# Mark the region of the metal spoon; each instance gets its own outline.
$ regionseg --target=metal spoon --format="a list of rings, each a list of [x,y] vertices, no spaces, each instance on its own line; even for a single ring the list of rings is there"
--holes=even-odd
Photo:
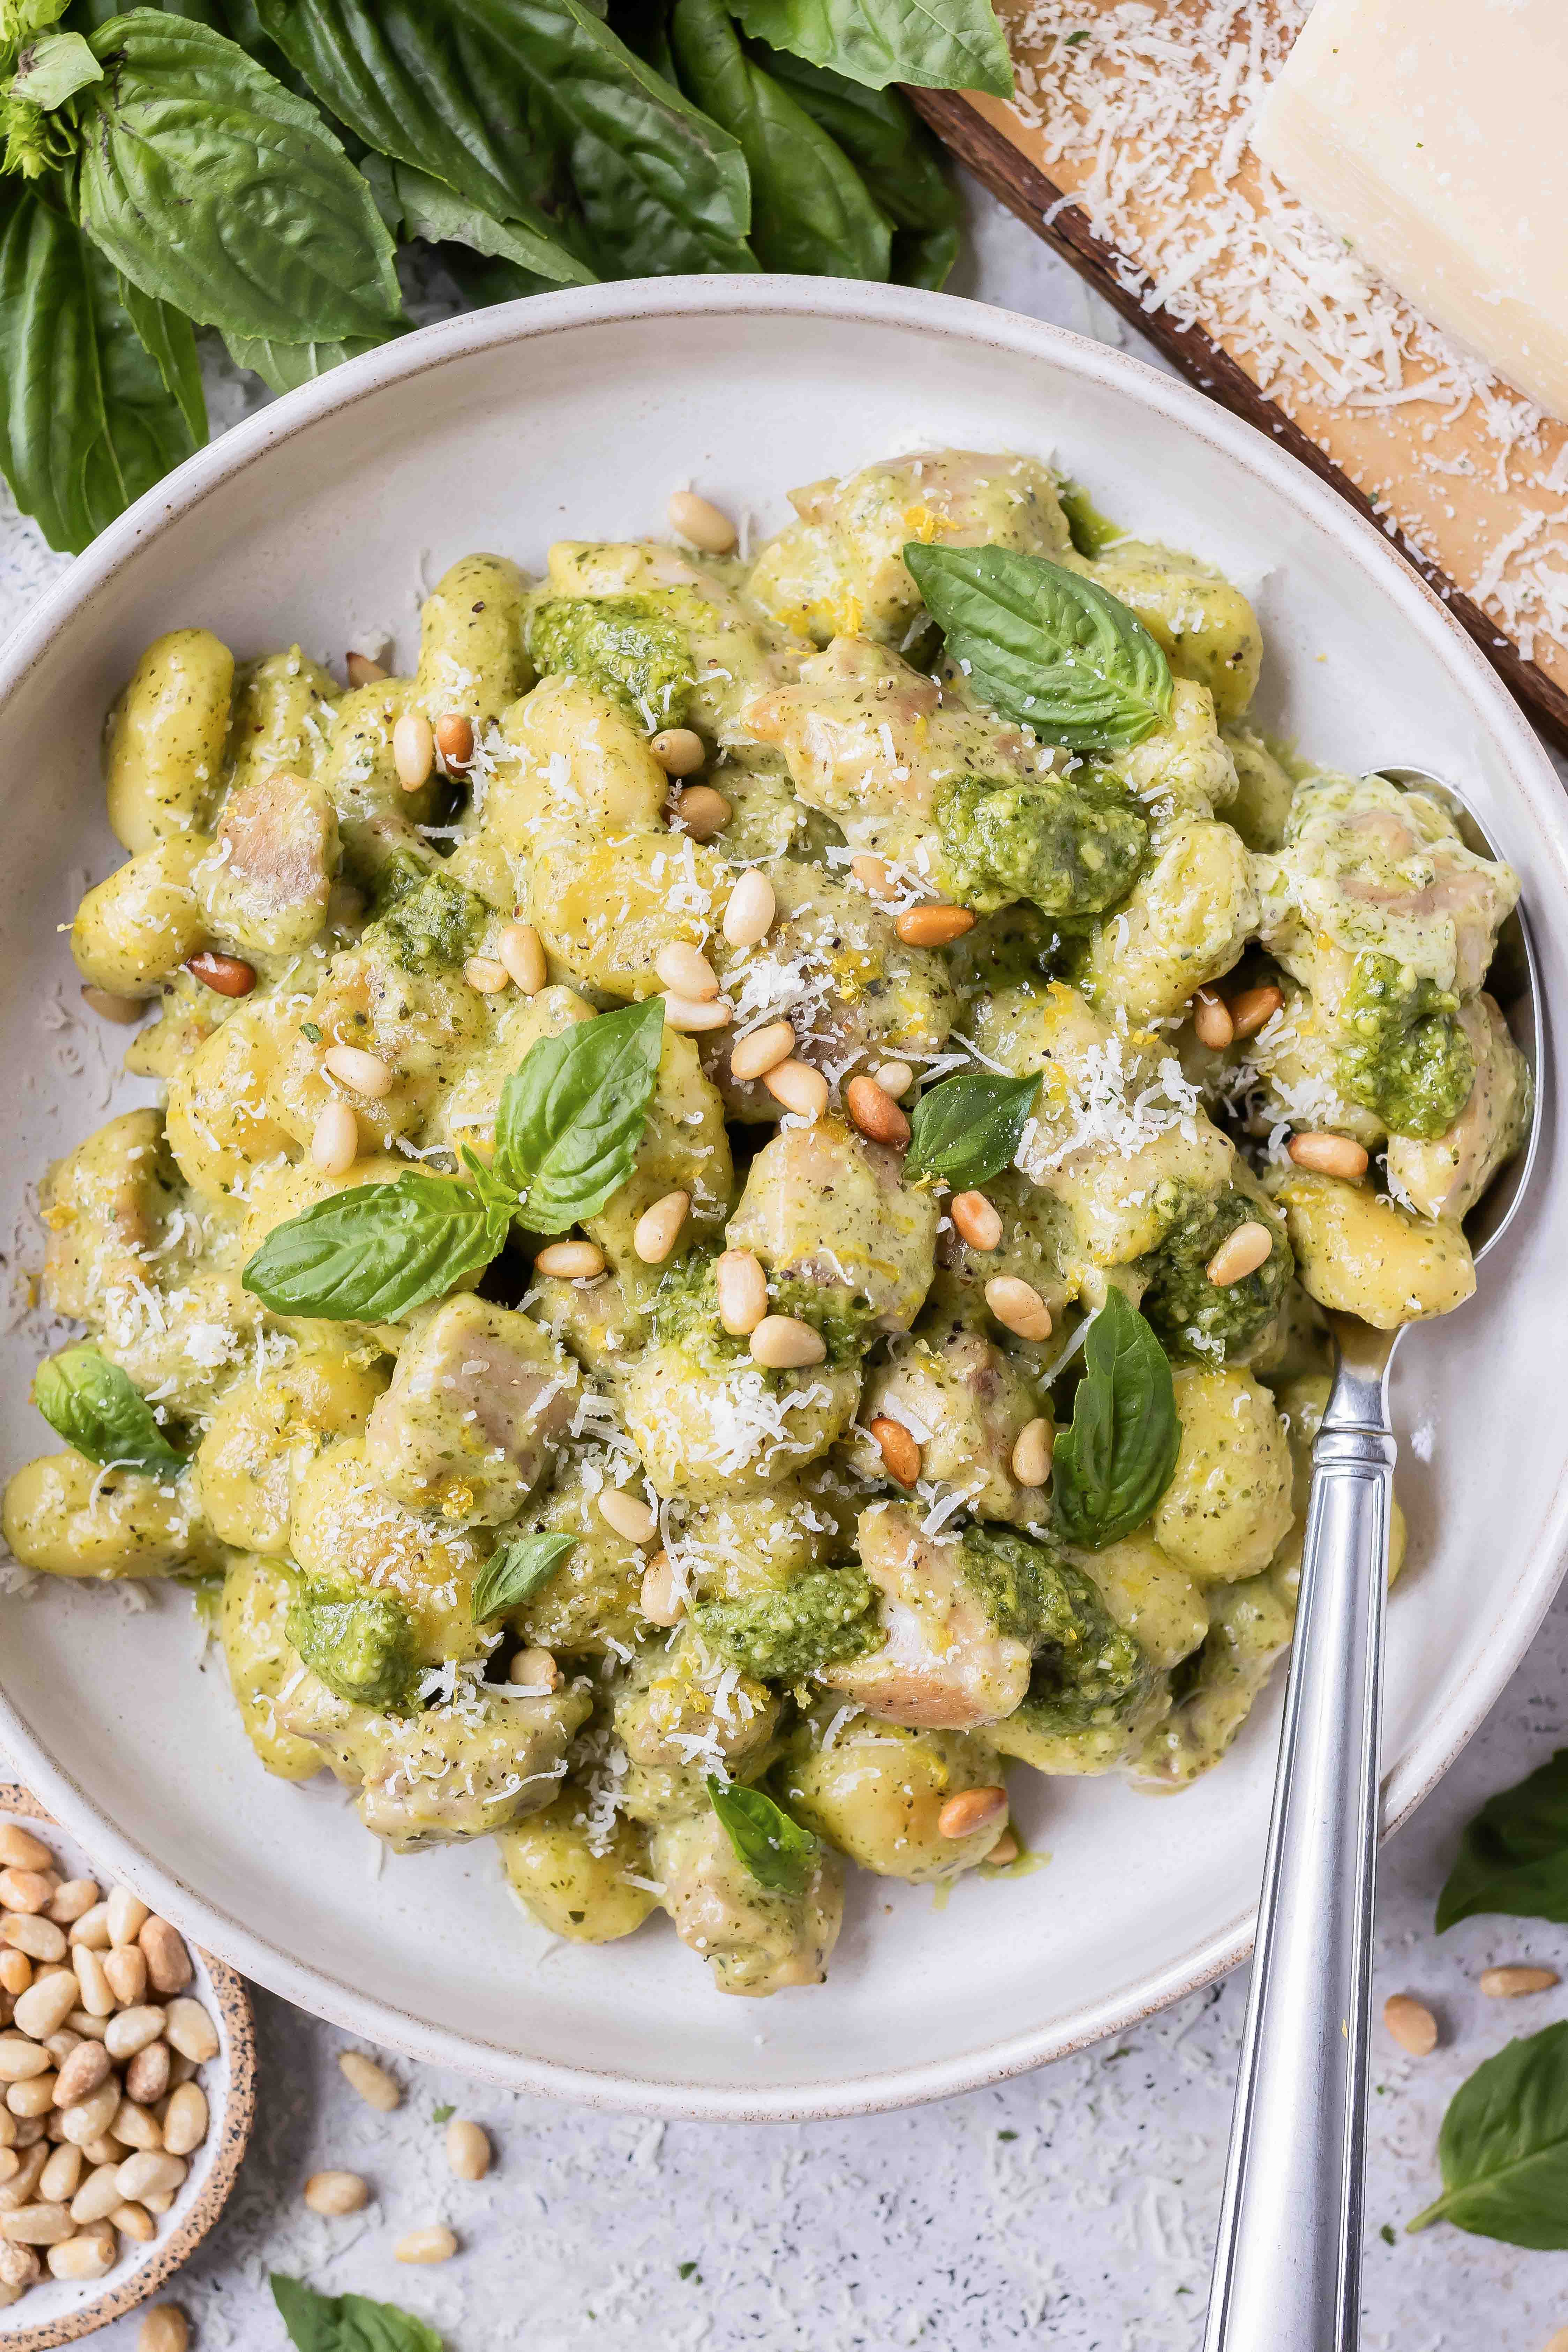
[[[1367,2067],[1376,1850],[1379,1821],[1382,1660],[1395,1443],[1389,1424],[1386,1374],[1400,1332],[1378,1332],[1350,1315],[1332,1315],[1339,1368],[1317,1440],[1272,1813],[1204,2352],[1355,2352],[1359,2326]],[[1536,1084],[1530,1135],[1466,1222],[1478,1262],[1500,1240],[1528,1187],[1539,1133],[1542,1038],[1538,972],[1525,920],[1516,914],[1504,928],[1489,979]],[[1473,846],[1495,856],[1458,794],[1421,770],[1389,768],[1390,782],[1428,789],[1454,807]]]

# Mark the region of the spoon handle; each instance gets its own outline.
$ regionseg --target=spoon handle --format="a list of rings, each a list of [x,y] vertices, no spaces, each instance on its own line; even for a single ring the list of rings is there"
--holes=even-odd
[[[1373,1901],[1380,1783],[1378,1762],[1383,1636],[1395,1443],[1389,1429],[1381,1364],[1373,1378],[1342,1360],[1315,1449],[1297,1619],[1204,2352],[1353,2352],[1357,2347]]]

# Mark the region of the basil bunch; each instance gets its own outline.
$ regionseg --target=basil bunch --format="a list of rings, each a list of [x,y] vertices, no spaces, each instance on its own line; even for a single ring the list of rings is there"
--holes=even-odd
[[[216,331],[235,360],[281,393],[407,330],[395,258],[405,245],[436,247],[468,300],[487,303],[597,278],[772,268],[941,286],[956,251],[958,208],[934,142],[891,82],[1011,91],[1012,67],[990,0],[617,0],[608,23],[595,0],[185,0],[112,14],[112,0],[0,0],[0,471],[53,546],[75,551],[208,437],[195,330]]]

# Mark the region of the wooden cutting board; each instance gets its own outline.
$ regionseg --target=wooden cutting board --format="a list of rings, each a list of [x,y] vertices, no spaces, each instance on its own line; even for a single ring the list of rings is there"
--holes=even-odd
[[[1273,180],[1247,148],[1247,125],[1306,16],[1306,0],[997,0],[1018,68],[1018,94],[1007,104],[980,93],[907,92],[954,153],[1202,389],[1278,440],[1378,524],[1452,610],[1539,725],[1568,748],[1568,427],[1553,422],[1417,316]]]

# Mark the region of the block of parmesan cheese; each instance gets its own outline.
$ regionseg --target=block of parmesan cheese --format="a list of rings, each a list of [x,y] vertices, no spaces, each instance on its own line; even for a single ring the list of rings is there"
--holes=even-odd
[[[1319,0],[1253,125],[1252,145],[1282,181],[1416,308],[1553,415],[1568,420],[1568,0]]]

